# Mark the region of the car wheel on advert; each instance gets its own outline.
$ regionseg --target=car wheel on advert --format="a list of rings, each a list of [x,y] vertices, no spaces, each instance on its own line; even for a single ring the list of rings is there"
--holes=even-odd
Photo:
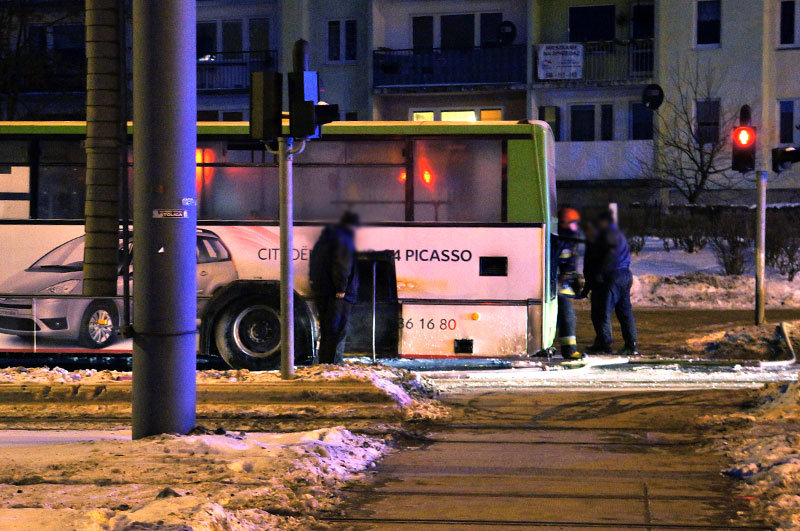
[[[232,368],[255,370],[274,370],[280,366],[280,345],[281,337],[279,307],[279,301],[263,297],[249,297],[232,302],[223,312],[215,323],[213,331],[215,342],[221,356]],[[295,297],[295,364],[309,363],[312,359],[313,345],[313,337],[310,319],[305,302],[299,297]]]
[[[82,346],[95,349],[104,348],[113,342],[116,338],[116,329],[118,320],[117,313],[117,308],[113,301],[94,301],[88,306],[83,315],[80,329],[79,342]]]

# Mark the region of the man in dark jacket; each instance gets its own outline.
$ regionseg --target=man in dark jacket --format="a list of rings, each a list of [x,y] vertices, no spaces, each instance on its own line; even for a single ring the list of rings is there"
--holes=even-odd
[[[347,331],[347,327],[352,305],[357,300],[358,288],[358,273],[355,243],[355,233],[360,224],[358,214],[346,212],[339,223],[327,226],[323,231],[311,252],[310,263],[310,280],[312,293],[319,317],[321,337],[319,357],[320,363],[340,364],[344,362],[343,355]]]
[[[594,343],[586,352],[598,354],[612,354],[611,313],[614,309],[620,325],[625,345],[618,355],[631,356],[638,355],[637,334],[630,297],[632,281],[630,249],[626,238],[617,226],[612,212],[607,211],[598,216],[595,236],[588,241],[584,261],[584,274],[586,281],[585,293],[591,290],[591,317],[596,336]]]
[[[564,359],[578,359],[582,356],[577,349],[576,326],[576,318],[572,301],[581,290],[579,286],[579,278],[577,272],[578,245],[581,241],[578,224],[580,220],[579,212],[571,208],[561,208],[558,213],[559,220],[557,236],[553,238],[552,249],[553,257],[557,264],[556,271],[557,277],[558,303],[557,326],[562,355]]]

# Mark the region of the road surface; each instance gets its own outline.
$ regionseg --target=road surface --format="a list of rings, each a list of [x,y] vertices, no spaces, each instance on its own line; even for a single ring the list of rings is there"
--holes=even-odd
[[[455,394],[444,397],[456,410],[454,421],[432,433],[427,444],[388,456],[380,466],[375,487],[352,491],[344,515],[328,519],[335,529],[625,529],[762,529],[766,528],[746,515],[747,501],[736,496],[734,481],[719,473],[727,463],[702,445],[692,420],[710,412],[725,413],[741,406],[749,397],[748,391],[589,391],[577,392],[496,391]]]

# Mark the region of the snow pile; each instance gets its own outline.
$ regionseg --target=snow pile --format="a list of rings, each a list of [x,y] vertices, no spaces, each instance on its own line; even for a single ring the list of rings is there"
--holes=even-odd
[[[736,309],[752,308],[755,281],[753,276],[727,276],[698,272],[693,272],[672,276],[664,276],[649,274],[635,276],[631,294],[633,304],[639,306],[654,306],[691,308]],[[800,308],[800,279],[791,282],[773,277],[767,284],[767,305],[771,307],[788,308]]]
[[[0,457],[5,467],[0,473],[0,524],[11,523],[22,529],[35,528],[42,514],[30,509],[49,508],[49,522],[60,521],[62,528],[117,529],[173,528],[203,530],[306,529],[315,525],[315,514],[336,509],[344,483],[357,479],[389,450],[387,443],[381,439],[353,434],[342,427],[284,434],[263,433],[214,435],[206,433],[181,437],[163,436],[124,442],[110,440],[40,446],[0,448]]]
[[[726,330],[719,330],[690,337],[686,341],[686,350],[687,354],[705,358],[747,360],[765,360],[774,361],[791,359],[791,352],[786,345],[779,327],[772,325],[739,326]]]
[[[714,427],[716,432],[722,432],[716,442],[735,464],[724,472],[730,476],[743,481],[742,486],[743,494],[752,498],[753,507],[770,524],[779,529],[800,529],[800,386],[796,383],[771,386],[762,391],[756,406],[749,410],[724,416],[711,416],[701,419],[703,423]]]

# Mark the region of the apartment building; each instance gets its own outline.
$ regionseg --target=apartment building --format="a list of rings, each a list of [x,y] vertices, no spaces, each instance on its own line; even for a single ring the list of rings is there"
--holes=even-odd
[[[291,48],[298,37],[311,41],[311,67],[320,72],[321,100],[340,105],[342,120],[508,120],[541,119],[551,124],[555,137],[560,199],[563,203],[582,204],[681,201],[674,192],[669,196],[642,172],[641,163],[658,150],[658,119],[640,103],[646,85],[658,82],[670,98],[676,98],[675,71],[694,72],[715,77],[715,92],[691,102],[694,126],[713,138],[727,138],[728,117],[746,103],[753,109],[753,123],[759,131],[759,167],[768,167],[770,147],[800,143],[800,0],[197,0],[198,119],[235,121],[248,119],[249,74],[255,70],[291,70]],[[32,77],[22,93],[15,118],[81,118],[83,101],[82,22],[79,14],[58,21],[30,22],[26,27],[26,40],[56,60],[61,75]],[[795,170],[770,180],[771,200],[800,201],[800,175]],[[705,201],[730,200],[730,196],[713,191]],[[42,0],[39,4],[54,9],[67,3]],[[747,202],[749,183],[744,181],[740,199]],[[8,97],[0,105],[7,117]]]

